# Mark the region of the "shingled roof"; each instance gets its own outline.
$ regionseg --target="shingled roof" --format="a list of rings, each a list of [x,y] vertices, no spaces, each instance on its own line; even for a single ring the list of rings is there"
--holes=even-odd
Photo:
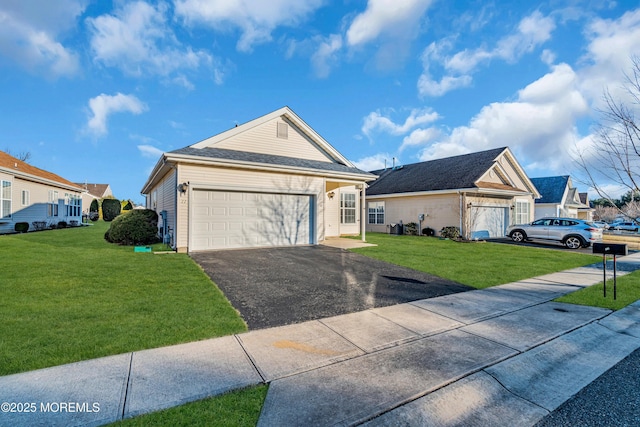
[[[497,157],[507,149],[506,147],[496,149],[406,165],[400,167],[371,171],[380,178],[373,182],[367,190],[367,195],[374,195],[421,192],[462,189],[477,187],[477,182],[489,169],[494,163]]]
[[[564,193],[570,178],[567,174],[564,176],[542,177],[530,179],[540,193],[542,197],[534,202],[537,204],[545,204],[549,203],[558,204],[562,203]]]
[[[19,176],[24,179],[29,179],[39,181],[47,181],[50,183],[56,183],[64,187],[72,187],[78,191],[82,191],[78,185],[55,174],[38,168],[16,158],[4,152],[0,151],[0,171]]]
[[[357,168],[338,163],[313,160],[282,156],[226,149],[210,148],[194,148],[189,146],[169,152],[169,154],[193,156],[216,160],[229,160],[234,162],[251,163],[258,165],[283,166],[324,171],[358,174],[369,174]]]

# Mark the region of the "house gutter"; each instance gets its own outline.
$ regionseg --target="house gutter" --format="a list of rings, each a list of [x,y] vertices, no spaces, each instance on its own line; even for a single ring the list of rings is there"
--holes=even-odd
[[[53,186],[75,192],[82,193],[85,191],[82,187],[74,186],[56,181],[21,172],[14,169],[0,168],[0,172],[5,172],[8,174],[24,180]]]
[[[188,156],[175,155],[167,160],[174,161],[181,161],[188,164],[214,166],[243,169],[257,170],[273,172],[294,172],[306,175],[327,177],[337,179],[347,179],[357,180],[357,182],[366,181],[372,181],[378,178],[378,176],[363,171],[363,173],[334,171],[327,169],[310,169],[303,167],[299,167],[283,165],[270,165],[262,163],[247,162],[224,159],[213,159],[208,161]]]

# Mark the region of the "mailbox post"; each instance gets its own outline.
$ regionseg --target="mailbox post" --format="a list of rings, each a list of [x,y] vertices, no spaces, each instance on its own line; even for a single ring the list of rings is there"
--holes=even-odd
[[[603,254],[603,273],[604,277],[603,282],[603,297],[606,297],[606,263],[607,255],[613,255],[613,299],[616,300],[617,294],[616,286],[617,284],[617,274],[616,257],[617,255],[626,256],[628,253],[626,244],[593,243],[593,254]]]

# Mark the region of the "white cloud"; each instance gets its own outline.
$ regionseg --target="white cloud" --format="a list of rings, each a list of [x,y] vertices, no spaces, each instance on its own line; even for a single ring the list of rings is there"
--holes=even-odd
[[[355,17],[346,34],[347,43],[351,46],[356,46],[371,42],[383,34],[389,36],[395,37],[400,36],[404,38],[409,34],[415,33],[418,25],[422,16],[433,1],[431,0],[406,0],[399,2],[395,0],[369,0],[365,11]]]
[[[337,53],[342,47],[342,37],[337,34],[333,34],[326,38],[322,38],[316,51],[311,57],[311,61],[316,77],[325,78],[330,74],[332,66],[338,62]]]
[[[362,132],[369,137],[375,131],[387,133],[393,135],[399,135],[406,134],[414,128],[418,126],[434,122],[440,117],[437,112],[432,111],[429,107],[424,109],[413,109],[403,124],[395,124],[389,117],[385,117],[380,111],[371,112],[364,120],[362,128]]]
[[[87,0],[62,0],[54,2],[43,2],[35,0],[8,0],[0,3],[0,55],[5,56],[31,72],[43,74],[50,77],[71,76],[79,72],[79,64],[78,55],[71,49],[63,45],[59,38],[76,24],[77,17],[85,10]]]
[[[214,58],[203,50],[194,51],[191,47],[183,46],[169,27],[167,20],[168,7],[163,3],[152,5],[141,1],[126,3],[111,15],[107,14],[86,20],[91,34],[91,46],[95,61],[111,66],[119,68],[129,75],[138,76],[149,74],[168,76],[180,70],[195,70],[202,66],[213,66]],[[183,74],[178,73],[173,82],[192,90],[193,85]]]
[[[164,152],[161,150],[151,145],[145,144],[141,145],[136,146],[138,149],[144,157],[152,158],[156,159],[160,157]]]
[[[387,153],[380,153],[372,156],[369,156],[353,162],[356,167],[362,170],[366,171],[370,171],[382,169],[386,167],[391,167],[393,160],[393,156]]]
[[[487,63],[494,59],[499,59],[509,62],[514,62],[550,39],[552,32],[555,28],[555,23],[552,18],[543,16],[540,12],[536,11],[521,20],[515,32],[499,40],[493,49],[478,48],[474,49],[466,49],[449,56],[444,53],[452,48],[453,42],[449,39],[431,43],[424,51],[422,57],[424,71],[417,82],[418,91],[421,96],[441,96],[452,90],[471,85],[472,75],[482,63]],[[444,67],[444,75],[439,79],[433,77],[431,69],[435,64]]]
[[[640,9],[626,13],[618,19],[614,20],[595,19],[587,28],[587,37],[589,41],[586,54],[582,59],[587,65],[579,72],[581,79],[581,89],[592,101],[596,108],[604,108],[602,96],[606,88],[617,99],[633,102],[627,98],[628,94],[624,88],[626,84],[624,74],[632,71],[632,58],[640,55]]]
[[[111,95],[101,94],[89,100],[89,106],[92,115],[87,124],[87,130],[95,136],[103,136],[108,133],[107,126],[107,121],[109,116],[114,113],[127,112],[138,115],[147,110],[146,105],[133,95],[125,95],[120,92],[115,95]]]
[[[242,33],[237,43],[237,50],[245,52],[251,51],[254,45],[272,41],[271,33],[280,26],[296,27],[303,22],[325,2],[321,0],[272,0],[268,1],[258,0],[174,0],[176,14],[189,24],[204,24],[216,31],[221,31],[238,28]]]
[[[588,104],[578,89],[578,79],[573,69],[565,63],[553,67],[551,72],[519,91],[517,99],[513,102],[493,103],[483,108],[470,122],[468,126],[455,128],[447,137],[424,150],[421,154],[421,159],[425,160],[504,146],[508,146],[528,160],[528,170],[547,169],[567,170],[571,162],[570,153],[578,137],[575,122],[589,113]]]
[[[403,138],[403,142],[399,149],[399,153],[400,152],[409,147],[414,147],[426,145],[433,141],[441,135],[441,132],[436,128],[430,127],[432,128],[421,129],[423,128],[416,129],[407,136]]]

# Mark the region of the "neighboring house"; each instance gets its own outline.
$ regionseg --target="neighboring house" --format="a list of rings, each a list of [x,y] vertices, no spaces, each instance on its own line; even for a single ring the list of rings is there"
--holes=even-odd
[[[111,188],[109,184],[81,183],[74,183],[84,190],[82,196],[82,204],[84,208],[84,212],[88,213],[91,204],[93,200],[99,200],[104,198],[113,196]]]
[[[14,232],[16,222],[27,222],[32,230],[37,227],[48,226],[63,221],[70,224],[74,222],[81,223],[82,217],[82,189],[75,184],[57,175],[35,167],[4,152],[0,151],[0,233],[7,233]]]
[[[586,219],[591,220],[594,209],[590,208],[586,199],[583,202],[577,189],[573,187],[571,177],[565,174],[564,176],[559,176],[532,178],[531,180],[539,191],[542,197],[535,202],[535,211],[534,218],[537,219],[545,217],[564,217]]]
[[[532,221],[534,199],[541,197],[508,147],[401,166],[372,172],[380,177],[367,189],[366,199],[368,210],[367,231],[384,232],[390,231],[390,226],[399,223],[417,223],[421,229],[427,227],[434,229],[437,234],[444,226],[457,226],[466,238],[504,237],[507,226],[511,223]]]
[[[315,244],[329,237],[344,235],[365,235],[364,225],[361,219],[365,196],[366,183],[375,179],[374,175],[358,169],[293,112],[287,106],[271,113],[184,148],[164,153],[152,171],[141,192],[146,196],[146,206],[159,212],[161,233],[180,253],[216,249]]]
[[[583,219],[588,221],[592,221],[594,216],[595,210],[596,209],[592,208],[588,197],[588,193],[579,193],[579,199],[583,207],[578,208],[578,218]]]

